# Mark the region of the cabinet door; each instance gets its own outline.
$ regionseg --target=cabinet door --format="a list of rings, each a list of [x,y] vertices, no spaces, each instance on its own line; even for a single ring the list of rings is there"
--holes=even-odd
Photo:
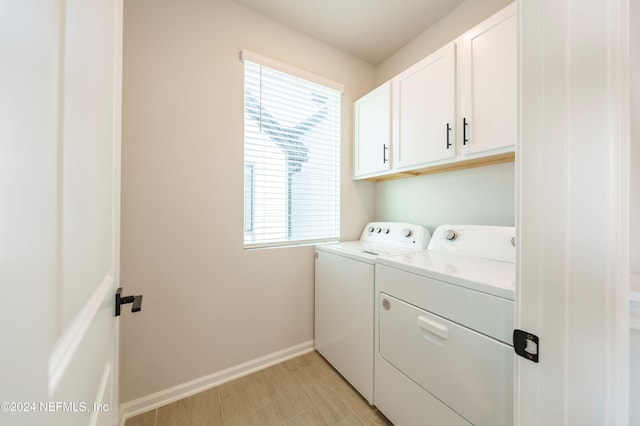
[[[501,149],[505,151],[512,150],[515,144],[516,134],[516,118],[517,102],[516,98],[517,78],[517,36],[515,4],[512,4],[468,32],[462,38],[460,73],[461,93],[461,109],[460,128],[465,155]]]
[[[425,164],[453,158],[455,153],[455,43],[450,43],[410,68],[394,79],[394,143],[394,169],[406,170],[420,167]]]
[[[513,348],[507,345],[384,293],[378,293],[378,326],[379,356],[475,426],[508,426],[513,424]],[[384,302],[388,308],[379,308]]]
[[[391,110],[391,83],[388,82],[356,101],[354,106],[355,128],[354,176],[357,178],[380,174],[390,169]]]

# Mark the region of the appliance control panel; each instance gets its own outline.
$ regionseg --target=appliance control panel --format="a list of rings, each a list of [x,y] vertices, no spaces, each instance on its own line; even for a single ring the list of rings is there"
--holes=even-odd
[[[411,248],[422,249],[426,248],[431,236],[429,230],[424,226],[415,224],[394,222],[371,222],[366,225],[361,236],[360,240],[365,241]]]
[[[428,246],[428,250],[464,255],[488,259],[515,263],[516,252],[515,241],[516,233],[514,227],[493,226],[479,225],[442,225],[437,227],[433,234]]]

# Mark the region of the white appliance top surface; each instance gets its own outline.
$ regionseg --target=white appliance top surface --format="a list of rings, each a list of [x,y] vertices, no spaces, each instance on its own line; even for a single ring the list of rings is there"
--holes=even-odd
[[[515,228],[513,227],[478,225],[441,225],[436,228],[430,241],[428,246],[428,250],[459,255],[464,255],[494,260],[498,260],[515,263],[516,252],[515,245]]]
[[[420,225],[394,222],[370,222],[364,229],[360,240],[333,243],[317,245],[316,249],[346,255],[355,259],[372,263],[379,257],[390,256],[425,249],[430,239],[430,231],[425,227]]]
[[[510,300],[514,300],[515,278],[515,263],[490,260],[461,255],[452,255],[444,253],[425,251],[407,253],[379,259],[377,263],[414,273],[474,290],[502,297]]]
[[[364,261],[369,260],[373,263],[377,257],[391,256],[412,251],[412,249],[384,244],[357,240],[315,246],[320,250],[342,254],[354,256]]]
[[[379,259],[377,263],[414,273],[474,290],[513,300],[515,288],[515,245],[511,243],[515,235],[515,227],[500,227],[452,225],[442,225],[434,231],[428,250],[401,254]],[[446,231],[453,231],[453,235]]]

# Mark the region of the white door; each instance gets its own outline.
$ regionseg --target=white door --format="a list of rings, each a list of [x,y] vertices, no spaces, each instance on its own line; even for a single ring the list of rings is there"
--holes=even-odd
[[[393,79],[393,90],[394,140],[393,149],[394,169],[401,170],[415,168],[427,164],[455,157],[455,44],[452,42],[427,57]]]
[[[603,0],[584,2],[577,0],[526,0],[519,3],[520,41],[520,139],[516,149],[518,257],[516,327],[540,336],[539,364],[518,357],[516,365],[516,424],[521,426],[538,425],[628,425],[629,282],[628,241],[629,126],[627,42],[628,17],[626,0]]]
[[[0,424],[23,425],[115,425],[118,421],[117,399],[118,379],[118,321],[114,315],[114,295],[119,283],[120,131],[122,33],[122,0],[53,0],[45,2],[26,0],[18,2],[3,2],[0,6],[0,45],[2,60],[0,71],[0,231],[3,307],[0,319],[4,331],[0,361]]]

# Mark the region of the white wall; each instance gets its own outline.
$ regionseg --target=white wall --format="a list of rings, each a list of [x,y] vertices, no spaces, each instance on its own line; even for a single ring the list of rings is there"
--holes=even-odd
[[[376,216],[378,220],[407,222],[421,224],[428,227],[432,232],[439,224],[473,224],[514,226],[515,214],[515,179],[513,163],[501,164],[395,180],[379,183],[376,192]]]
[[[640,114],[640,3],[630,0],[630,74],[631,85],[630,96],[631,107],[630,162],[630,254],[631,290],[640,295],[640,122],[638,118]],[[632,330],[630,340],[630,397],[629,401],[630,415],[630,425],[640,424],[640,330]],[[638,316],[638,311],[631,311]],[[640,305],[637,301],[636,306]]]
[[[381,84],[451,41],[509,4],[514,0],[467,0],[413,40],[392,56],[376,67],[376,85]]]
[[[383,182],[378,183],[376,187],[376,220],[413,222],[427,226],[432,230],[438,225],[446,223],[457,223],[513,226],[515,222],[515,171],[513,163],[503,164]],[[376,68],[376,84],[381,84],[473,27],[477,24],[512,2],[511,0],[488,0],[484,1],[468,0],[462,4],[390,58]]]
[[[630,352],[631,356],[630,375],[629,416],[629,425],[635,425],[640,424],[640,361],[638,361],[640,358],[640,330],[631,330],[630,335]]]
[[[630,264],[632,273],[640,276],[640,121],[637,117],[640,117],[640,4],[634,0],[629,2],[630,10],[630,76],[631,82],[630,98],[631,106],[630,165],[631,178],[630,191],[631,196],[630,205],[630,233],[632,237],[630,241]],[[634,290],[640,292],[640,279],[638,279],[638,287]]]
[[[375,86],[375,68],[226,0],[138,0],[125,2],[122,176],[122,280],[126,293],[144,294],[143,312],[133,315],[125,313],[121,321],[121,402],[126,402],[313,339],[313,250],[312,246],[254,251],[243,251],[243,67],[238,54],[243,47],[345,84],[342,106],[342,238],[355,239],[374,214],[374,183],[352,181],[352,102]]]

